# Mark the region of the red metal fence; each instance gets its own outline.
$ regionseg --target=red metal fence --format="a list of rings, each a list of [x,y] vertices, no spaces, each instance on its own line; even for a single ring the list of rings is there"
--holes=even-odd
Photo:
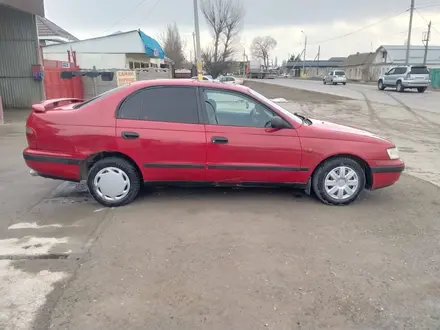
[[[44,66],[44,85],[45,89],[46,99],[62,98],[66,97],[77,98],[84,98],[84,94],[83,83],[81,77],[74,77],[71,79],[61,79],[61,72],[66,71],[78,71],[81,69],[74,63],[60,61],[48,60],[43,60]]]

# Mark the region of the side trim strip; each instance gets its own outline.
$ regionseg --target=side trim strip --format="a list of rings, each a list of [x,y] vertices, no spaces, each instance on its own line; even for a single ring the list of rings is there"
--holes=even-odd
[[[147,168],[177,168],[196,169],[204,169],[205,167],[205,165],[201,164],[182,164],[164,163],[144,163],[143,166]]]
[[[306,172],[310,169],[306,168],[295,167],[277,166],[262,166],[230,165],[223,165],[219,164],[221,165],[208,165],[208,169],[217,169],[238,170],[250,170],[271,171],[297,171]]]
[[[166,186],[189,187],[223,187],[228,188],[228,187],[251,188],[280,188],[284,187],[300,189],[307,189],[307,183],[285,182],[263,182],[265,181],[257,182],[224,182],[202,181],[145,181],[144,184],[148,186]]]
[[[400,172],[404,171],[405,167],[404,165],[400,165],[398,166],[379,166],[371,167],[372,173],[393,173]]]
[[[31,161],[42,162],[53,163],[71,165],[78,165],[82,164],[84,160],[83,159],[79,159],[62,157],[46,156],[40,155],[35,155],[27,154],[23,153],[23,158],[26,160]]]

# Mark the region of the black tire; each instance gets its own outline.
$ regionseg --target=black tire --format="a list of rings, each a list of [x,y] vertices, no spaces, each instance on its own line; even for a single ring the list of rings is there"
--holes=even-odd
[[[346,85],[346,82],[341,83],[344,85]]]
[[[141,187],[141,177],[136,168],[132,164],[125,160],[121,158],[117,157],[109,157],[98,161],[93,165],[88,174],[87,183],[90,193],[95,200],[102,205],[109,207],[116,207],[128,204],[132,202],[138,195]],[[94,180],[96,176],[100,171],[107,167],[114,167],[125,172],[126,176],[127,176],[130,183],[130,187],[126,196],[120,200],[114,201],[110,201],[100,196],[94,184]]]
[[[382,80],[379,80],[378,83],[378,89],[382,91],[385,90],[385,85],[384,85]]]
[[[418,88],[417,89],[418,93],[424,93],[425,92],[427,88],[425,87],[420,87]]]
[[[325,78],[323,81],[324,86],[325,85],[327,84]]]
[[[332,84],[335,85],[337,85],[337,83],[332,80]]]
[[[402,81],[397,81],[396,87],[396,91],[400,93],[404,92],[404,88],[401,82]]]
[[[356,161],[350,158],[343,157],[339,157],[328,160],[321,164],[315,172],[312,178],[312,184],[313,190],[316,196],[324,203],[330,205],[346,205],[351,203],[356,200],[362,190],[365,186],[366,179],[365,178],[365,172],[362,166]],[[330,172],[331,171],[340,166],[345,166],[355,171],[357,175],[358,179],[358,184],[357,191],[350,197],[346,199],[339,200],[332,197],[325,189],[325,179]]]

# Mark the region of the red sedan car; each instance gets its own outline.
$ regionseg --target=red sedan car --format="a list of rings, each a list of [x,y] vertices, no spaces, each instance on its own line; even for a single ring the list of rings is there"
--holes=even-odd
[[[294,114],[247,87],[189,80],[155,80],[137,82],[114,89],[87,101],[76,99],[49,100],[35,105],[27,121],[26,131],[28,146],[22,154],[33,175],[72,181],[86,180],[91,194],[100,203],[107,206],[118,206],[130,203],[136,198],[143,183],[156,185],[177,184],[228,186],[289,186],[303,188],[309,193],[313,192],[322,202],[333,205],[347,204],[355,200],[363,188],[374,189],[390,186],[398,180],[405,167],[394,144],[371,133]]]

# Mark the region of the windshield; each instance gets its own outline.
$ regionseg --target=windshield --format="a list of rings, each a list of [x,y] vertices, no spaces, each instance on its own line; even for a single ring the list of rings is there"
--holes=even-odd
[[[124,89],[130,85],[128,84],[127,84],[115,88],[100,94],[90,99],[78,104],[72,107],[75,109],[77,109],[83,106],[92,102],[105,96],[113,93],[119,90]]]
[[[274,108],[279,111],[284,115],[294,120],[298,123],[303,123],[303,120],[299,117],[283,108],[278,104],[269,99],[261,94],[249,88],[250,93],[255,96],[259,99],[270,105]]]
[[[345,74],[345,72],[341,71],[337,71],[336,70],[335,75],[340,76],[344,76]]]
[[[411,74],[429,74],[429,72],[427,68],[428,67],[412,67],[411,70]]]

